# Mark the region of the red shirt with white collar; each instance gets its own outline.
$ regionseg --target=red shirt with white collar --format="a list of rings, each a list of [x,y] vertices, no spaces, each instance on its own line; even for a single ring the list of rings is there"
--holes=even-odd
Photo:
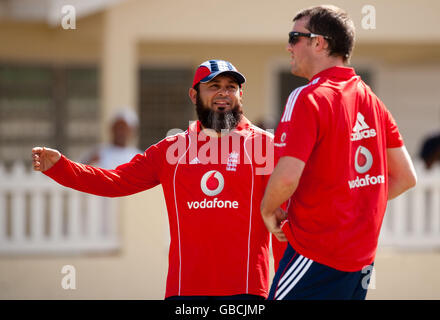
[[[201,129],[199,121],[193,122],[185,132],[164,139],[133,158],[129,163],[121,165],[114,170],[104,170],[72,162],[63,156],[53,167],[44,173],[63,185],[77,190],[102,196],[112,197],[128,195],[162,184],[166,202],[170,227],[171,240],[169,252],[169,265],[166,290],[166,297],[178,295],[221,295],[252,294],[267,297],[268,293],[269,267],[269,235],[262,220],[260,212],[260,203],[269,175],[273,169],[273,135],[254,126],[244,116],[237,128],[221,138],[207,136]]]
[[[305,161],[305,167],[297,188],[289,201],[288,212],[289,222],[282,226],[293,248],[301,254],[315,261],[343,271],[358,271],[374,261],[380,229],[387,203],[388,182],[386,148],[402,147],[403,141],[393,117],[385,106],[352,69],[344,67],[333,67],[316,74],[307,85],[294,90],[289,97],[275,136],[275,149],[276,159],[287,155]]]

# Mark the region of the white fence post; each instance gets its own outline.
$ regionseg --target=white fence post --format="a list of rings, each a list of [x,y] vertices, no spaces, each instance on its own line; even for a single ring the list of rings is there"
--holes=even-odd
[[[79,238],[80,232],[80,220],[81,216],[80,207],[81,201],[79,193],[76,192],[69,194],[68,203],[67,227],[67,236],[71,241],[75,241]]]
[[[63,211],[62,200],[62,194],[61,190],[54,190],[50,196],[50,207],[49,211],[50,221],[50,239],[55,243],[61,240],[62,236],[63,227],[62,220],[63,216],[62,215]]]
[[[426,189],[423,185],[410,191],[412,198],[412,204],[410,212],[410,220],[412,224],[411,226],[412,234],[417,237],[419,237],[423,234],[424,224],[426,220],[425,200],[424,198]]]
[[[43,195],[41,192],[37,192],[31,195],[30,210],[30,216],[31,234],[33,241],[42,241],[44,236],[44,215],[43,208],[44,210],[43,203]]]
[[[102,198],[91,196],[87,196],[86,198],[88,210],[89,210],[89,214],[87,218],[88,238],[91,240],[96,240],[100,233],[102,234],[102,224],[103,222],[101,218],[103,212],[99,209],[101,204],[103,203]]]
[[[435,235],[440,233],[440,189],[437,185],[431,190],[432,194],[432,201],[429,214],[430,220],[429,226],[430,234],[435,236]]]
[[[4,192],[5,188],[2,188],[2,184],[0,183],[0,243],[6,241],[7,231],[7,222],[6,193]],[[0,163],[0,177],[0,181],[2,181],[1,179],[4,179],[5,175],[6,175],[4,166]]]
[[[393,210],[392,214],[393,214],[392,226],[391,227],[392,232],[391,233],[394,238],[394,242],[398,242],[406,236],[406,224],[407,218],[406,205],[407,199],[404,197],[399,197],[394,199],[392,204]]]
[[[110,239],[114,238],[115,240],[118,236],[118,217],[117,212],[119,212],[119,202],[115,199],[105,199],[108,201],[104,201],[104,211],[107,215],[106,224],[106,236],[110,238]]]
[[[24,242],[25,236],[25,228],[26,224],[25,215],[25,193],[23,189],[16,186],[12,191],[11,200],[11,206],[12,210],[11,215],[11,225],[12,237],[16,243]],[[23,163],[17,163],[12,167],[12,172],[15,178],[21,180],[25,180],[25,169]]]

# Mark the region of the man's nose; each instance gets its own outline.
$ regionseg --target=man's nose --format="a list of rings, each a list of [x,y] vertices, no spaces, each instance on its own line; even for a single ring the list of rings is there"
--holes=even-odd
[[[219,94],[224,95],[229,95],[230,91],[232,90],[226,87],[223,88],[220,88],[218,92]]]

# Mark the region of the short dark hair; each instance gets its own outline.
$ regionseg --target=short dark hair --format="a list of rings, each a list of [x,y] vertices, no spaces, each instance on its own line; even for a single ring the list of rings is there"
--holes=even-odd
[[[305,17],[309,19],[306,26],[311,32],[330,37],[327,40],[329,44],[329,56],[342,56],[344,63],[348,63],[351,56],[354,45],[355,35],[355,28],[352,20],[344,10],[332,5],[322,5],[300,10],[293,19],[294,22]]]

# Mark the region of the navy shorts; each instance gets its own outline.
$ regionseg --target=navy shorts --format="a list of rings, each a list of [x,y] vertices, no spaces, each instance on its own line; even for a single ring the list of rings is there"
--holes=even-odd
[[[269,295],[268,300],[340,300],[344,299],[359,300],[364,300],[366,296],[373,265],[363,269],[364,271],[352,272],[348,272],[340,271],[316,262],[301,255],[294,250],[289,243],[274,278]],[[365,271],[369,270],[370,274]]]

